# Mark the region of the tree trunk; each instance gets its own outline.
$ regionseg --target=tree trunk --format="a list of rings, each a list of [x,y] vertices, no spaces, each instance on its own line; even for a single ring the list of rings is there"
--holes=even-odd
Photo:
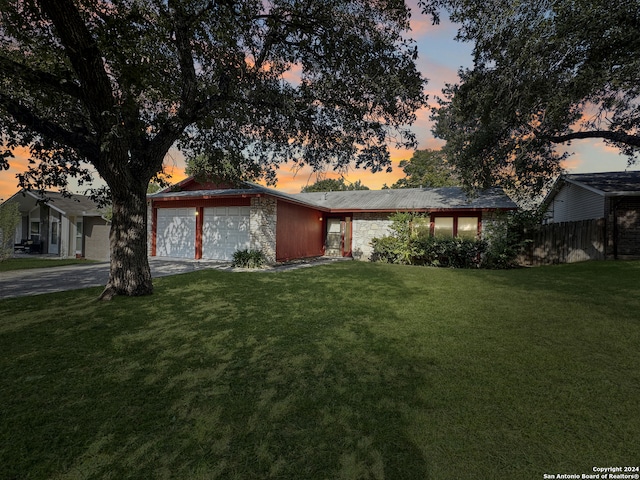
[[[109,281],[100,297],[101,300],[110,300],[114,295],[136,296],[149,295],[153,293],[153,287],[147,252],[147,216],[146,189],[140,185],[130,185],[124,193],[117,194],[112,190],[112,203],[113,213],[110,234],[110,249],[111,253]]]

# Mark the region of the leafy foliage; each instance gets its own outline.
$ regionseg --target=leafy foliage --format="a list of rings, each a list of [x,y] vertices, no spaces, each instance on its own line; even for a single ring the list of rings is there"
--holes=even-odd
[[[303,193],[315,192],[336,191],[370,190],[368,186],[363,185],[360,180],[347,184],[344,178],[336,179],[324,179],[316,181],[314,184],[303,187],[301,191]]]
[[[474,43],[474,67],[460,72],[460,84],[446,86],[439,108],[433,110],[434,135],[447,141],[444,151],[448,159],[456,168],[465,184],[472,187],[489,187],[496,183],[536,192],[542,190],[548,179],[561,172],[561,162],[568,154],[557,150],[557,145],[588,138],[598,138],[617,148],[634,163],[640,147],[640,12],[637,2],[594,0],[528,0],[515,3],[509,0],[478,2],[474,0],[445,0],[438,2],[449,10],[453,21],[461,24],[457,39]]]
[[[390,227],[392,235],[374,238],[371,243],[373,250],[370,260],[375,262],[460,268],[472,268],[505,269],[518,267],[518,258],[525,250],[531,242],[531,235],[541,223],[544,211],[537,209],[500,213],[494,218],[483,222],[485,233],[483,239],[443,238],[431,237],[425,224],[429,219],[423,215],[407,212],[399,212],[391,216],[392,223]]]
[[[266,258],[263,252],[259,250],[251,249],[252,250],[246,249],[234,252],[233,257],[232,264],[234,267],[247,268],[259,268],[263,267],[266,263]]]
[[[497,218],[492,221],[485,223],[486,238],[488,242],[488,248],[484,256],[483,264],[486,268],[501,269],[518,267],[518,256],[522,254],[531,242],[531,234],[540,225],[544,212],[540,210],[520,210],[513,212],[499,214]]]
[[[439,151],[426,149],[427,150],[416,150],[410,160],[402,160],[399,165],[403,170],[405,174],[405,178],[400,179],[389,188],[420,188],[457,186],[461,184],[454,170],[447,160],[443,152]]]
[[[391,216],[392,223],[390,228],[393,233],[389,236],[374,238],[371,243],[373,248],[371,260],[375,262],[459,268],[479,268],[482,256],[487,248],[487,243],[479,239],[445,238],[436,238],[429,236],[429,231],[423,228],[426,219],[423,215],[406,212],[399,212]]]
[[[0,204],[0,262],[8,258],[13,254],[14,248],[14,237],[15,231],[19,224],[21,219],[21,216],[19,210],[19,206],[17,202],[7,202]]]

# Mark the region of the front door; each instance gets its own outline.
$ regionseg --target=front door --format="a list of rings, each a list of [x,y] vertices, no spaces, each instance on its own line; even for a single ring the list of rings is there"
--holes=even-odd
[[[49,243],[48,249],[48,253],[57,255],[59,254],[60,232],[60,219],[52,215],[50,218]]]
[[[326,242],[325,255],[334,257],[351,256],[351,242],[352,232],[351,217],[346,217],[344,218],[328,218],[327,223]]]

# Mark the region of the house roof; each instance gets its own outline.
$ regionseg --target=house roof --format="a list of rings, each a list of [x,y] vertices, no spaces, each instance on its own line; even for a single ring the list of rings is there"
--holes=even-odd
[[[595,173],[571,174],[560,177],[565,181],[577,185],[602,195],[607,196],[635,196],[640,195],[640,171],[627,171],[623,172],[611,172]]]
[[[27,212],[33,209],[39,200],[44,200],[45,205],[67,216],[102,216],[97,204],[88,197],[83,195],[73,195],[67,198],[58,192],[46,192],[44,197],[34,192],[22,190],[13,195],[7,202],[14,201],[19,203],[21,212]]]
[[[459,187],[399,189],[322,192],[290,194],[245,181],[242,187],[226,188],[213,188],[197,190],[169,191],[165,190],[148,197],[152,199],[166,200],[199,198],[269,195],[299,204],[325,211],[389,211],[412,210],[465,209],[516,209],[517,205],[500,188],[488,189],[470,197]],[[181,183],[185,186],[192,186],[193,182],[188,180]]]
[[[506,195],[502,189],[496,188],[479,192],[474,196],[469,196],[461,187],[444,187],[440,188],[424,188],[344,191],[304,193],[294,195],[294,196],[334,211],[388,211],[411,210],[463,209],[516,209],[517,205]]]
[[[289,194],[257,184],[249,182],[243,182],[240,187],[230,188],[215,188],[195,190],[171,191],[167,189],[157,193],[149,195],[148,198],[153,200],[157,199],[162,200],[174,200],[194,198],[206,199],[216,197],[239,197],[248,196],[269,195],[284,199],[294,203],[300,204],[311,207],[319,208],[319,206],[294,194]],[[181,183],[188,182],[186,180]]]

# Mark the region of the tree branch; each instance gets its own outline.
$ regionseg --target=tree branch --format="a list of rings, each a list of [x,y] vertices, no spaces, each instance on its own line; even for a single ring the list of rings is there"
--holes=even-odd
[[[73,80],[62,78],[46,72],[34,69],[30,67],[6,57],[0,55],[0,71],[10,77],[15,77],[16,75],[26,82],[37,87],[44,85],[53,89],[64,93],[76,99],[82,99],[82,92],[79,86]]]
[[[595,138],[599,138],[635,147],[640,147],[640,136],[632,135],[622,132],[610,131],[604,130],[606,131],[591,131],[573,132],[568,134],[556,136],[538,135],[541,138],[545,138],[554,143],[564,143],[573,140]]]
[[[101,53],[96,43],[84,22],[73,0],[40,0],[39,3],[41,8],[52,21],[68,56],[79,79],[85,104],[96,126],[102,126],[105,130],[110,128],[110,123],[104,124],[108,120],[104,117],[103,113],[111,110],[115,103],[110,81],[104,65]]]
[[[13,118],[20,124],[25,126],[43,136],[62,144],[67,145],[78,150],[84,156],[93,162],[97,161],[99,150],[98,146],[90,140],[88,135],[85,135],[79,131],[75,132],[70,131],[63,128],[57,124],[42,118],[35,114],[27,107],[10,97],[0,92],[0,103]]]

